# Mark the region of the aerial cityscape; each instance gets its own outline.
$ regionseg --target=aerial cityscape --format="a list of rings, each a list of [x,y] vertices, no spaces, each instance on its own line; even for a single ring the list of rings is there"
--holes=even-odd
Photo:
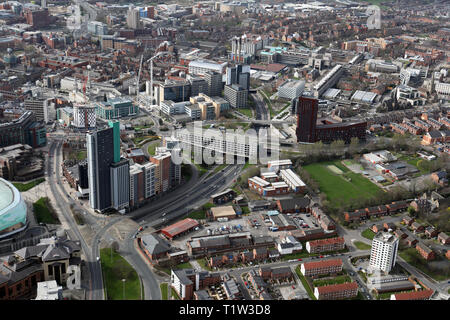
[[[186,303],[177,314],[213,317],[219,310],[194,308],[209,299],[225,305],[224,314],[270,314],[271,302],[281,300],[337,300],[450,300],[450,2],[446,0],[228,0],[218,1],[168,0],[147,1],[111,0],[22,0],[0,2],[0,300],[171,300]],[[251,310],[236,301],[259,302]]]

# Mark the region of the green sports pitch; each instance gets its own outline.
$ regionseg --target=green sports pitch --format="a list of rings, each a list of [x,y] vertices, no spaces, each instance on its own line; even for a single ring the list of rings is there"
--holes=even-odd
[[[335,205],[339,204],[343,206],[350,204],[353,200],[362,198],[367,199],[374,197],[382,190],[363,175],[352,172],[339,161],[334,161],[332,162],[324,162],[307,165],[303,167],[319,185],[320,191],[326,194],[328,200]]]

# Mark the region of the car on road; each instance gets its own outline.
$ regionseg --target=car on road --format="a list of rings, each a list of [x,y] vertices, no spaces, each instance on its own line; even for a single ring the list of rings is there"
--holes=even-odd
[[[298,261],[302,261],[302,259],[300,258],[298,259],[296,260]]]
[[[168,213],[164,213],[163,212],[162,217],[165,217],[167,214]]]

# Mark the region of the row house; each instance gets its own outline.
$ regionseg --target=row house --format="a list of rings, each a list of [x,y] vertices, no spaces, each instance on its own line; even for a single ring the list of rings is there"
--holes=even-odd
[[[354,212],[345,212],[344,217],[347,222],[351,222],[365,220],[371,217],[376,217],[394,214],[406,210],[408,207],[408,203],[405,201],[398,201],[396,202],[392,202],[391,204],[376,206],[368,208],[355,210]]]
[[[313,277],[319,275],[323,275],[334,274],[338,273],[342,271],[343,263],[341,259],[329,259],[331,260],[326,260],[311,262],[303,263],[300,270],[304,276],[308,276]]]
[[[415,247],[418,242],[419,241],[415,238],[411,236],[408,236],[405,240],[406,243],[408,247]]]
[[[396,133],[404,135],[405,134],[409,131],[408,130],[405,126],[395,123],[392,123],[391,126],[391,130]]]
[[[445,245],[450,244],[450,236],[443,232],[442,232],[438,234],[438,241],[443,244]]]
[[[321,240],[308,241],[306,244],[306,248],[309,253],[317,253],[335,251],[343,250],[345,247],[345,241],[343,237],[334,237],[336,238],[320,239]]]
[[[356,282],[350,282],[348,283],[336,284],[332,285],[317,287],[314,290],[314,294],[317,300],[335,300],[352,298],[357,296],[358,292],[358,286]]]
[[[259,270],[259,274],[265,281],[270,280],[289,281],[294,279],[294,276],[290,268],[291,267],[279,267],[275,268],[269,267],[261,267]]]
[[[418,135],[422,133],[422,129],[418,127],[412,123],[408,120],[404,119],[402,124],[410,133],[414,135]]]
[[[406,233],[399,229],[398,229],[394,231],[395,236],[401,240],[406,238],[409,236]]]
[[[439,120],[440,123],[444,124],[447,128],[448,129],[450,129],[450,119],[447,117],[440,117]]]
[[[433,226],[429,226],[425,228],[425,235],[426,233],[427,237],[432,238],[436,237],[439,233],[437,229],[436,230]]]
[[[172,288],[175,290],[182,300],[192,300],[194,297],[194,292],[208,287],[212,285],[217,285],[221,283],[221,278],[219,273],[210,273],[206,271],[198,272],[192,269],[180,269],[176,270],[171,270],[171,278],[170,283]]]
[[[412,223],[411,227],[414,231],[415,233],[419,233],[424,231],[425,227],[419,223],[417,222],[413,222],[415,223]]]
[[[311,214],[317,219],[323,229],[327,231],[334,230],[336,229],[336,225],[332,219],[327,215],[323,212],[317,204],[314,204],[310,209]]]
[[[438,121],[432,118],[429,118],[425,121],[435,130],[440,130],[444,129],[444,122]],[[430,131],[432,130],[427,130]]]
[[[445,143],[450,142],[450,130],[442,130],[440,131],[433,131],[427,132],[424,136],[423,134],[422,142],[420,142],[424,145],[429,145],[439,143]]]
[[[408,216],[404,217],[403,217],[402,221],[408,226],[411,226],[415,221],[416,220],[412,217]]]
[[[445,171],[439,171],[431,174],[431,177],[433,181],[443,187],[449,186],[448,185],[447,172]]]
[[[432,125],[428,123],[418,119],[416,120],[415,120],[414,124],[421,129],[427,132],[431,130],[432,130]]]
[[[421,243],[418,243],[416,246],[416,250],[420,253],[423,258],[428,261],[433,260],[436,258],[434,251],[425,245]]]

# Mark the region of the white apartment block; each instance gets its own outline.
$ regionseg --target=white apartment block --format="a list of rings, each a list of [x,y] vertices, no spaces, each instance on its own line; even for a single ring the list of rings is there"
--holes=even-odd
[[[299,176],[290,169],[285,169],[287,170],[280,170],[280,176],[283,180],[289,187],[291,189],[295,192],[298,192],[303,191],[306,185],[300,178]]]
[[[379,270],[388,273],[391,271],[395,264],[397,256],[398,246],[399,241],[397,237],[387,232],[380,232],[373,238],[370,259],[369,263],[369,267],[373,270]]]
[[[446,83],[436,82],[435,87],[435,89],[438,94],[438,95],[445,96],[448,100],[450,97],[450,83]]]
[[[213,130],[209,129],[208,132],[214,132],[218,135],[207,136],[205,130],[199,130],[186,129],[182,130],[177,130],[176,136],[180,141],[182,143],[189,144],[195,148],[198,147],[214,151],[217,153],[225,154],[229,154],[237,156],[256,159],[258,155],[258,140],[257,136],[246,134],[242,135],[232,132]]]
[[[343,73],[344,71],[343,66],[339,64],[337,64],[333,69],[326,74],[317,84],[313,87],[314,95],[317,98],[321,96],[326,90],[332,87],[336,84]]]
[[[73,108],[73,126],[77,128],[95,128],[96,126],[96,117],[95,108],[93,107],[88,106],[84,105],[75,105]]]

